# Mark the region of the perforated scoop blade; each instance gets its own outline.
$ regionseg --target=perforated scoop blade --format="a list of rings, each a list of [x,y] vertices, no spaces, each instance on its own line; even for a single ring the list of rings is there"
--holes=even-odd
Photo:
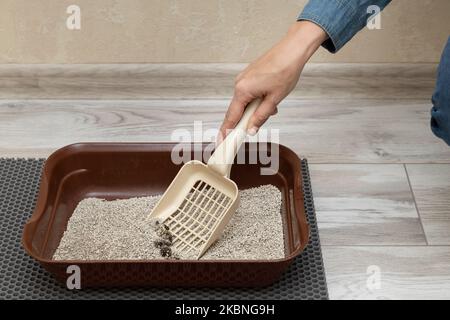
[[[155,219],[167,226],[173,237],[172,248],[189,256],[195,256],[198,260],[206,251],[220,236],[231,217],[238,207],[239,197],[238,187],[229,177],[231,166],[239,148],[245,139],[248,120],[261,102],[256,100],[248,105],[240,121],[236,127],[217,148],[209,160],[207,165],[197,160],[189,161],[180,170],[149,216],[150,219]]]

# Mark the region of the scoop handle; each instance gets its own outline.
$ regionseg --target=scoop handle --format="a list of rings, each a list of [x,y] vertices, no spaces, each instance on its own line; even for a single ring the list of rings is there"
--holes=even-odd
[[[219,146],[215,150],[215,151],[208,161],[207,166],[223,176],[229,177],[230,171],[235,157],[241,145],[245,140],[247,133],[247,127],[249,120],[261,103],[261,99],[255,99],[246,107],[240,120],[234,129],[227,136]]]

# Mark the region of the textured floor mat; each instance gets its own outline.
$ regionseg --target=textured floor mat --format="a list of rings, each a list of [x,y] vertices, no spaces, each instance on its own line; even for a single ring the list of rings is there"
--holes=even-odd
[[[279,282],[269,287],[260,289],[245,289],[239,288],[223,289],[149,288],[88,289],[77,291],[70,291],[57,282],[36,262],[25,253],[21,245],[22,227],[33,212],[38,190],[41,171],[44,160],[22,159],[0,159],[0,299],[236,299],[328,299],[328,294],[310,182],[307,161],[302,159],[303,179],[306,211],[311,230],[310,241],[305,251],[297,258]]]

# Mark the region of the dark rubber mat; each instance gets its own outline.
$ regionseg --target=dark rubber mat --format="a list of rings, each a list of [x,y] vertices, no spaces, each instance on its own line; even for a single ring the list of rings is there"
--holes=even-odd
[[[168,288],[128,288],[69,290],[57,282],[36,262],[25,253],[21,245],[22,228],[25,223],[32,213],[38,190],[41,171],[44,160],[22,159],[0,159],[0,299],[236,299],[328,299],[328,294],[315,213],[307,161],[302,159],[303,179],[306,211],[311,230],[310,241],[306,249],[294,262],[278,283],[266,288],[252,289],[232,288],[228,289],[222,288],[218,289],[208,288],[204,289]]]

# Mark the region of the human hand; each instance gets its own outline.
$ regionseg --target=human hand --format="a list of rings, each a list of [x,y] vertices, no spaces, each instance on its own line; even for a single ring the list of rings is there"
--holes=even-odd
[[[250,119],[247,130],[250,135],[254,135],[269,117],[277,113],[277,106],[295,87],[305,64],[313,54],[327,38],[327,34],[317,25],[308,21],[301,21],[293,24],[284,38],[262,56],[252,63],[238,75],[235,81],[234,95],[220,129],[218,140],[220,142],[226,135],[228,131],[234,128],[241,118],[246,106],[256,98],[262,98],[262,102]]]

